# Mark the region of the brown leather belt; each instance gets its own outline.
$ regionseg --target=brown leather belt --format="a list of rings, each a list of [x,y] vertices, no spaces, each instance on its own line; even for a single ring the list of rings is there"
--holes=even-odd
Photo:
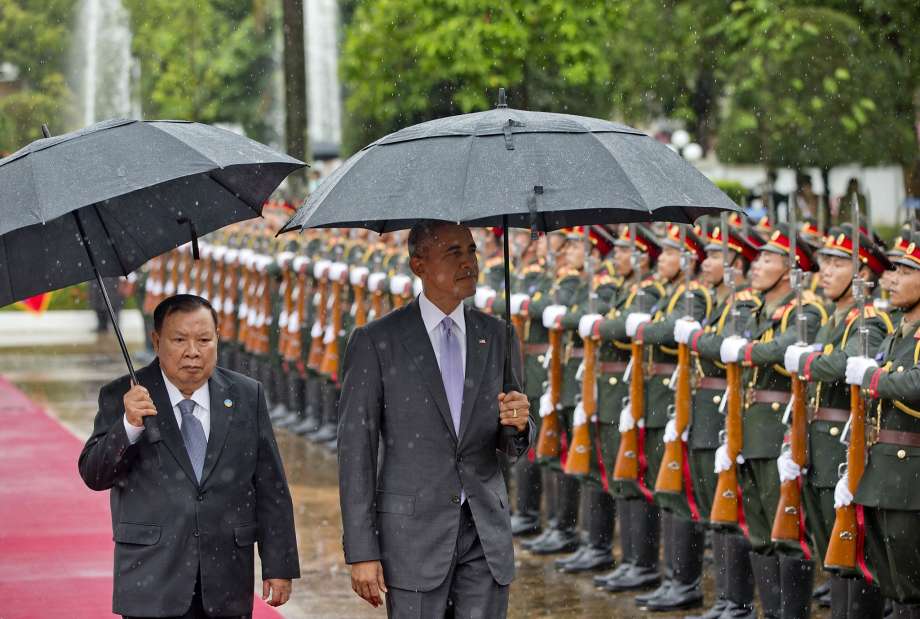
[[[584,358],[584,348],[572,348],[570,356],[570,358]]]
[[[812,418],[812,421],[826,421],[831,422],[844,423],[848,421],[850,416],[850,411],[845,409],[827,408],[817,408]]]
[[[920,447],[920,433],[881,429],[878,432],[877,442],[914,447]]]
[[[703,377],[698,381],[697,386],[700,389],[707,389],[723,391],[727,390],[727,380],[723,378],[707,377]]]
[[[523,344],[523,353],[526,355],[530,355],[532,356],[544,354],[548,351],[549,347],[549,343],[532,343],[528,344]]]
[[[645,367],[648,374],[654,376],[667,375],[669,376],[673,374],[677,368],[677,364],[661,363],[652,363]]]
[[[791,398],[791,393],[783,391],[761,390],[755,390],[751,393],[750,403],[787,403]]]
[[[622,361],[613,361],[609,362],[600,362],[598,365],[598,370],[600,373],[611,374],[615,374],[624,373],[628,364]]]

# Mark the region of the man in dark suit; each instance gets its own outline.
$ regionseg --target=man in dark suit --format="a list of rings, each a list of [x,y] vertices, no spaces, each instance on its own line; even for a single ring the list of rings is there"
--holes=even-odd
[[[352,567],[352,587],[358,595],[377,607],[384,592],[389,617],[443,617],[449,604],[456,618],[505,616],[514,563],[507,490],[499,464],[499,451],[515,459],[528,449],[533,429],[527,396],[503,385],[506,333],[504,323],[462,303],[474,294],[478,275],[476,246],[467,227],[443,222],[424,222],[415,226],[408,237],[411,269],[423,281],[423,291],[415,301],[353,332],[346,349],[340,410],[338,458],[345,558]],[[515,337],[514,348],[515,376],[520,376],[520,351]]]
[[[79,458],[79,473],[92,490],[110,490],[115,550],[113,611],[131,617],[250,617],[253,603],[254,543],[258,542],[262,566],[263,598],[278,607],[289,599],[292,579],[300,577],[291,498],[268,415],[261,383],[217,366],[217,315],[206,300],[192,295],[177,295],[163,300],[154,312],[153,343],[158,359],[137,372],[137,386],[126,375],[102,387],[94,429]]]

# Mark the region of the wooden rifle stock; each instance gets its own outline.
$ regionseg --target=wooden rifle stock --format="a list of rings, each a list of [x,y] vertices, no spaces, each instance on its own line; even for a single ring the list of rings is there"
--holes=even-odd
[[[366,285],[362,284],[353,287],[354,295],[355,321],[355,326],[356,328],[364,326],[367,322],[368,316],[368,309],[366,289]]]
[[[333,304],[330,322],[333,335],[330,342],[326,344],[320,369],[321,373],[336,379],[339,365],[339,340],[338,335],[342,328],[342,299],[343,283],[337,280],[332,283],[332,300]]]
[[[656,480],[655,491],[678,494],[683,490],[683,474],[684,443],[681,437],[689,425],[692,397],[690,375],[691,371],[689,346],[685,344],[678,344],[678,370],[675,397],[675,423],[678,436],[676,440],[665,444],[663,459]]]
[[[631,371],[629,397],[631,414],[635,422],[634,429],[621,433],[619,447],[615,463],[613,476],[616,481],[638,481],[639,471],[638,453],[639,449],[638,436],[638,424],[644,413],[644,398],[645,394],[643,356],[643,345],[634,341],[631,345]]]
[[[384,315],[385,311],[384,306],[384,293],[380,291],[375,291],[372,296],[371,302],[371,306],[375,319],[380,318]]]
[[[308,367],[318,373],[322,364],[324,353],[323,338],[324,330],[327,320],[327,310],[329,290],[329,283],[326,277],[320,279],[317,283],[319,287],[319,297],[317,311],[317,322],[320,328],[318,334],[312,337],[308,360]]]
[[[573,427],[572,440],[566,460],[564,470],[566,474],[582,476],[587,475],[590,471],[592,448],[590,430],[591,417],[597,413],[597,365],[597,355],[598,341],[593,338],[589,337],[584,340],[584,367],[582,377],[582,391],[581,402],[585,417],[585,422]]]
[[[297,285],[294,294],[293,303],[295,308],[294,313],[289,319],[288,330],[290,334],[290,344],[288,350],[290,361],[300,362],[303,350],[301,331],[305,315],[305,305],[307,282],[305,270],[301,270],[297,275]]]
[[[773,541],[781,541],[798,542],[800,538],[800,522],[802,506],[802,500],[800,486],[800,479],[781,482],[780,497],[775,516],[771,537]],[[807,438],[807,425],[805,395],[805,383],[793,374],[792,379],[792,414],[790,432],[791,457],[802,469],[805,465]]]
[[[562,331],[557,329],[549,329],[549,343],[551,351],[549,373],[549,384],[550,398],[552,405],[552,411],[542,418],[540,431],[535,454],[540,458],[554,458],[560,456],[560,423],[557,408],[561,397],[562,377]]]
[[[287,359],[289,355],[290,335],[287,327],[287,323],[291,317],[293,309],[293,282],[291,276],[291,265],[286,265],[282,271],[282,287],[284,291],[282,301],[282,312],[285,317],[284,324],[279,324],[278,351],[283,359]]]
[[[857,569],[857,525],[855,503],[835,509],[835,521],[824,562],[826,569],[833,572],[850,571]],[[851,385],[851,411],[847,460],[847,470],[848,486],[851,493],[855,495],[865,469],[866,439],[865,424],[866,418],[865,403],[858,385]]]
[[[236,338],[236,303],[239,285],[239,268],[237,264],[226,264],[224,270],[223,288],[224,286],[223,299],[224,307],[218,310],[222,314],[223,318],[220,325],[220,335],[222,340],[229,342]]]
[[[727,381],[725,435],[727,454],[732,464],[728,469],[719,473],[709,520],[714,524],[727,525],[738,525],[739,505],[737,467],[737,456],[742,451],[743,441],[741,408],[742,410],[741,369],[737,363],[730,363],[725,365]]]

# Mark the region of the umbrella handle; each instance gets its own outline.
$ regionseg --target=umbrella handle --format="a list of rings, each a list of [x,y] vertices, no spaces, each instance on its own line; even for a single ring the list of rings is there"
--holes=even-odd
[[[504,310],[506,331],[505,344],[505,356],[503,372],[503,392],[507,393],[516,388],[512,367],[513,346],[512,342],[514,335],[514,331],[510,316],[510,256],[508,219],[507,215],[503,215],[503,242],[504,264],[505,303]],[[519,435],[518,430],[511,426],[502,426],[501,431],[504,439],[512,439]]]

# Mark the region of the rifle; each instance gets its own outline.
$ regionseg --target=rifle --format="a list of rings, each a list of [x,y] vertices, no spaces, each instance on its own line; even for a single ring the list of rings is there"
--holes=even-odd
[[[366,279],[365,282],[353,286],[354,296],[354,308],[355,328],[364,326],[367,322],[368,313],[366,287]]]
[[[638,425],[644,414],[645,387],[643,358],[644,348],[642,344],[634,340],[631,344],[631,359],[626,373],[629,377],[630,383],[629,393],[630,411],[635,423],[633,429],[621,433],[613,474],[614,481],[639,481],[639,464],[638,460],[639,446]],[[634,276],[634,283],[636,287],[635,300],[636,306],[641,312],[644,293],[642,289],[639,259],[636,238],[636,224],[630,224],[630,233],[632,245],[632,256]]]
[[[590,424],[592,417],[597,413],[597,357],[598,341],[590,336],[583,340],[584,353],[582,375],[581,403],[585,420],[577,425],[573,423],[572,442],[565,462],[564,473],[572,475],[587,475],[590,470],[591,447]],[[596,314],[597,296],[594,280],[595,276],[595,265],[591,253],[590,226],[584,226],[584,237],[588,283],[588,314]]]
[[[307,294],[306,266],[302,265],[297,269],[296,278],[296,284],[293,293],[293,313],[289,316],[287,328],[289,334],[288,361],[298,363],[298,369],[302,374],[303,370],[301,357],[303,348],[301,334],[302,325],[305,318],[305,301]],[[296,257],[292,262],[292,269],[297,261]]]
[[[554,458],[560,456],[561,446],[560,422],[557,409],[560,402],[563,376],[562,359],[562,331],[557,329],[550,329],[548,333],[549,349],[547,353],[548,359],[548,378],[550,399],[552,406],[552,410],[542,418],[540,431],[535,452],[538,458]],[[550,272],[555,272],[555,260],[550,250],[547,254],[547,265]],[[549,246],[549,235],[545,238]],[[555,302],[559,298],[554,298]]]
[[[290,333],[287,328],[289,322],[293,311],[293,281],[291,275],[291,263],[292,257],[288,257],[281,266],[282,274],[282,280],[280,290],[282,298],[281,305],[281,310],[279,318],[279,332],[277,345],[278,351],[281,357],[286,360],[289,355],[290,337]]]
[[[341,275],[333,281],[331,294],[332,302],[332,315],[327,326],[331,331],[331,337],[325,348],[320,368],[320,372],[337,381],[337,374],[339,366],[339,334],[342,329],[342,299],[344,287]],[[348,277],[347,270],[343,277]]]
[[[324,332],[327,320],[328,303],[329,295],[329,285],[328,278],[323,273],[323,277],[316,277],[316,273],[314,270],[314,289],[318,288],[318,300],[316,312],[316,322],[310,337],[312,337],[307,364],[310,369],[319,372],[322,364],[324,352],[323,342]]]
[[[731,463],[728,469],[719,473],[716,489],[710,514],[710,522],[722,525],[738,525],[740,508],[738,494],[737,457],[743,447],[741,369],[738,362],[726,364],[726,373],[727,387],[724,399],[726,414],[724,437],[727,453]],[[727,337],[737,334],[737,318],[738,312],[735,306],[736,290],[735,271],[730,258],[728,219],[726,213],[722,213],[720,222],[722,238],[723,277],[729,288],[729,318],[727,328]]]
[[[795,480],[783,481],[780,488],[780,495],[771,535],[773,541],[799,542],[804,528],[804,514],[802,508],[801,485],[801,476]],[[791,392],[792,398],[790,403],[791,417],[789,446],[792,458],[800,468],[804,468],[806,459],[807,435],[806,385],[794,372],[791,378]],[[795,293],[797,345],[806,345],[805,320],[802,310],[802,273],[797,261],[797,229],[795,208],[790,210],[790,280]]]
[[[866,405],[859,385],[850,385],[851,412],[849,421],[841,434],[841,442],[847,446],[847,461],[845,467],[850,492],[855,495],[864,472],[866,460]],[[833,572],[850,571],[857,569],[857,541],[858,531],[855,505],[851,504],[835,510],[835,520],[824,561],[826,569]],[[864,309],[869,285],[860,275],[859,243],[860,239],[858,198],[855,192],[853,198],[853,235],[852,248],[853,278],[852,286],[855,305],[859,311],[857,319],[857,330],[861,356],[868,356],[868,330],[865,325]]]
[[[676,440],[665,444],[663,459],[656,480],[655,491],[680,494],[683,488],[683,468],[685,444],[681,438],[690,421],[690,409],[692,401],[690,351],[689,346],[684,343],[678,345],[677,381],[675,392],[675,423],[678,436]],[[683,246],[681,260],[685,275],[685,317],[692,320],[693,296],[691,289],[691,257],[686,248],[687,223],[681,227],[681,242]]]

